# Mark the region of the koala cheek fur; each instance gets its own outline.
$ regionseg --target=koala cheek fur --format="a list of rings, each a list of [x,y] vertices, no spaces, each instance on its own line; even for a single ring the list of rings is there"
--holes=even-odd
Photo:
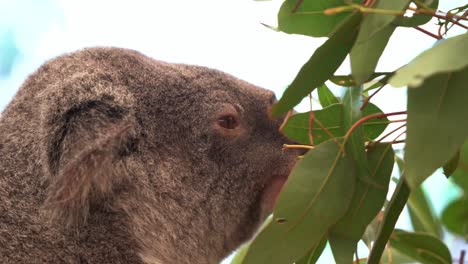
[[[270,212],[277,194],[295,162],[297,153],[281,151],[282,145],[289,142],[278,132],[281,121],[273,119],[268,113],[274,100],[272,93],[218,71],[202,67],[159,62],[134,51],[115,48],[90,48],[53,59],[42,66],[28,78],[0,118],[0,263],[218,263],[242,243],[250,239],[258,226]]]

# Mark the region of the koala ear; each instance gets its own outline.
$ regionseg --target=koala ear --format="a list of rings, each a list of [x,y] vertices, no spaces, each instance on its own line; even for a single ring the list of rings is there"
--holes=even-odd
[[[48,168],[49,183],[45,205],[52,221],[58,221],[66,227],[85,223],[88,215],[90,206],[94,203],[106,203],[117,185],[126,178],[125,168],[123,159],[137,149],[137,141],[134,135],[135,123],[131,113],[123,107],[109,102],[105,99],[101,99],[82,102],[62,112],[60,116],[51,117],[46,125],[48,134],[44,136],[46,140],[46,157]]]

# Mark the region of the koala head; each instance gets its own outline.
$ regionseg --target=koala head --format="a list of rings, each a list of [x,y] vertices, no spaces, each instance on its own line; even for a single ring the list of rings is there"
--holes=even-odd
[[[121,216],[137,244],[140,257],[148,263],[216,263],[252,236],[258,226],[271,211],[278,194],[300,153],[293,151],[282,152],[282,145],[290,142],[278,131],[282,120],[271,117],[270,110],[275,101],[273,93],[216,70],[195,66],[164,63],[150,59],[136,52],[119,49],[89,49],[51,61],[42,74],[56,80],[52,88],[38,93],[43,100],[41,117],[43,159],[47,161],[45,168],[49,184],[46,206],[51,217],[67,226],[86,226],[86,219],[92,217],[95,209]]]

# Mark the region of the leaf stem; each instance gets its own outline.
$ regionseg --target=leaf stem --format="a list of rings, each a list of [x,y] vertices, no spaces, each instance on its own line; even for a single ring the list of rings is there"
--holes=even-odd
[[[409,187],[405,180],[404,174],[400,179],[397,186],[395,191],[387,208],[384,213],[384,218],[380,226],[378,233],[377,238],[371,250],[368,260],[368,264],[378,264],[381,258],[382,254],[389,239],[393,231],[398,218],[404,207],[409,197],[410,191]]]
[[[284,128],[286,125],[289,119],[293,113],[293,109],[292,109],[288,111],[281,125],[280,126],[279,131],[282,132],[283,132]]]
[[[465,250],[461,250],[460,254],[459,263],[462,264],[464,263],[465,253],[466,253]]]
[[[372,142],[367,146],[372,147],[374,145],[379,143],[386,138],[400,129],[406,126],[406,124],[404,124],[400,126],[388,133],[378,140],[374,142]]]
[[[372,97],[373,97],[387,84],[383,84],[380,88],[376,89],[378,90],[376,91],[368,97],[366,99],[363,103],[360,109],[362,111],[367,105],[370,101]]]
[[[297,145],[287,144],[283,144],[283,149],[306,149],[310,150],[315,148],[314,146],[304,145]]]
[[[413,27],[417,30],[425,34],[438,40],[442,39],[442,36],[438,35],[437,35],[426,30],[418,26],[415,26],[417,27]]]
[[[309,94],[310,106],[309,118],[309,122],[308,127],[309,125],[309,131],[308,135],[309,137],[309,141],[311,145],[314,145],[313,133],[312,132],[313,126],[313,122],[315,118],[315,116],[314,112],[312,108],[312,94]]]
[[[345,144],[351,135],[352,133],[358,126],[371,119],[378,118],[382,118],[395,115],[401,115],[406,114],[406,111],[399,111],[401,112],[383,113],[377,113],[373,114],[363,117],[354,123],[347,132],[344,138],[343,146]]]

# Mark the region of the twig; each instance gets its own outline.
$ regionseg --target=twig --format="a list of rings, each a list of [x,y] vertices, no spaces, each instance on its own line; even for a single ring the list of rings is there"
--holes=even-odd
[[[394,144],[405,143],[406,140],[394,140],[390,142],[380,142],[383,144]]]
[[[408,120],[406,119],[398,119],[396,120],[389,120],[389,123],[394,123],[405,122]]]
[[[285,125],[286,127],[287,122],[293,113],[293,110],[292,109],[288,111],[279,129],[280,132],[283,132]]]
[[[442,36],[437,35],[426,30],[418,26],[415,26],[417,27],[413,27],[417,30],[421,32],[438,40],[442,39]]]
[[[297,145],[287,144],[283,144],[283,148],[284,150],[291,149],[314,149],[315,147],[307,145]]]
[[[406,124],[404,124],[400,126],[391,131],[381,138],[374,143],[378,143],[385,139],[389,136],[402,128],[406,126]]]
[[[314,145],[313,133],[312,132],[313,126],[313,122],[315,118],[315,116],[314,112],[312,108],[312,94],[309,94],[310,104],[309,121],[309,125],[308,123],[309,129],[309,133],[308,133],[310,145]]]
[[[390,243],[387,242],[388,256],[388,263],[390,264],[394,263],[393,262],[392,248],[390,244]]]
[[[460,264],[464,264],[464,260],[466,252],[464,251],[466,250],[461,250],[460,254],[459,263]]]
[[[396,142],[399,137],[406,133],[406,130],[402,132],[397,136],[395,138],[393,141],[394,142]]]
[[[347,132],[344,139],[344,143],[342,144],[345,144],[351,135],[352,133],[358,126],[371,119],[378,118],[382,118],[395,115],[401,115],[406,114],[406,111],[399,111],[401,112],[385,113],[378,113],[369,115],[362,118],[355,122]]]
[[[380,88],[376,89],[378,90],[376,91],[368,97],[366,99],[363,103],[360,109],[361,110],[363,110],[367,105],[370,101],[370,99],[378,93],[386,84],[383,84]]]

